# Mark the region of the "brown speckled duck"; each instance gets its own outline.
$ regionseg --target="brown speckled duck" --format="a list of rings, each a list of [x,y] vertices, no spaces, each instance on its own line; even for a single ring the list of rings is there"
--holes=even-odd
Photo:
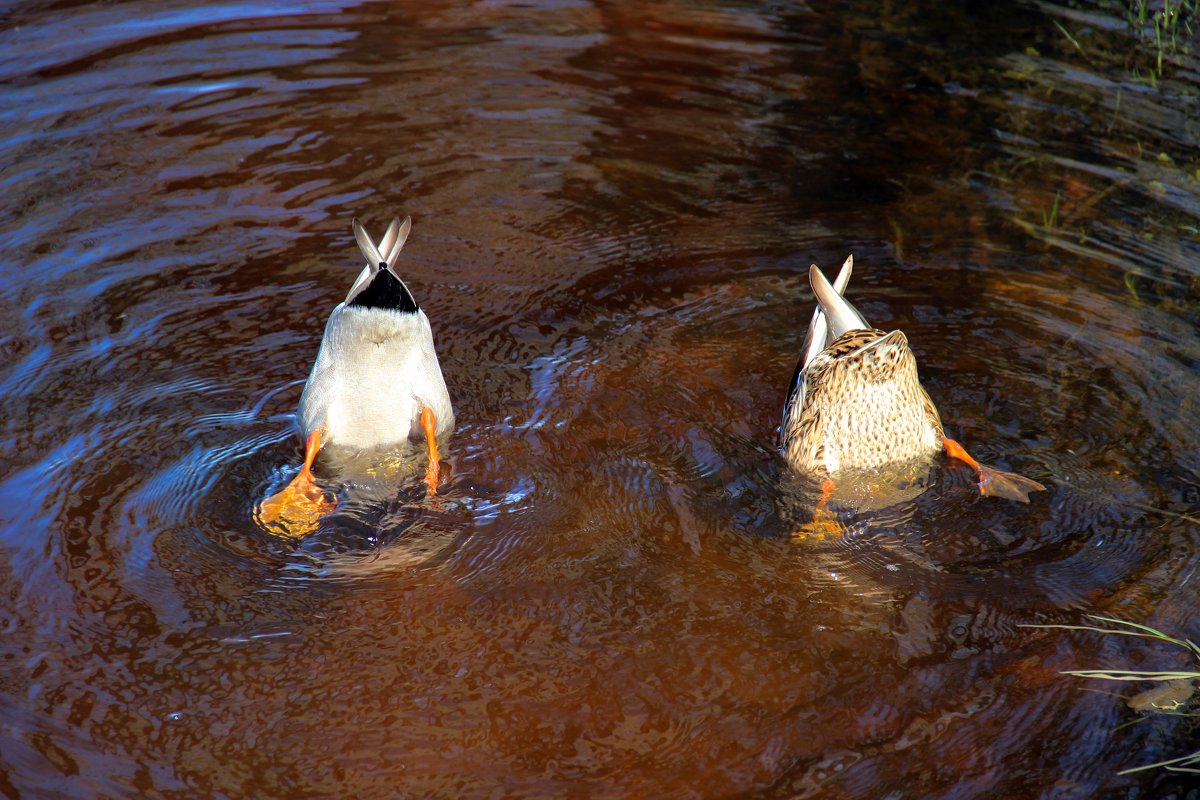
[[[978,473],[980,493],[1028,503],[1028,494],[1045,488],[1035,481],[977,463],[957,442],[945,436],[936,407],[920,383],[915,358],[902,331],[878,331],[842,296],[853,269],[852,257],[847,259],[832,286],[814,264],[808,272],[817,303],[783,411],[780,442],[787,462],[796,469],[825,478],[823,493],[828,497],[840,472],[875,468],[894,462],[930,459],[941,450],[967,464]]]

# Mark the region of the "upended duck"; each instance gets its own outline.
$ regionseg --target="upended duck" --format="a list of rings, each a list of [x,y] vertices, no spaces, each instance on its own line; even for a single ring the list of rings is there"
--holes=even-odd
[[[334,308],[327,322],[318,354],[300,399],[299,419],[306,441],[304,463],[299,473],[282,491],[262,501],[257,511],[260,522],[298,536],[314,528],[317,520],[335,507],[313,480],[312,466],[319,451],[326,445],[352,451],[391,448],[405,444],[420,431],[425,441],[429,463],[424,477],[430,494],[437,490],[440,472],[437,438],[453,430],[454,414],[435,349],[429,320],[396,270],[396,262],[411,229],[411,218],[393,219],[377,248],[356,218],[352,223],[354,235],[367,263],[350,288],[345,300]]]
[[[809,267],[809,278],[817,301],[784,408],[780,437],[785,460],[795,469],[823,478],[823,500],[830,496],[841,473],[880,467],[895,462],[929,459],[942,450],[971,467],[979,476],[979,493],[1028,503],[1029,492],[1045,490],[1037,481],[977,463],[958,442],[945,436],[937,409],[919,381],[916,360],[903,331],[884,332],[872,326],[843,296],[853,268],[853,257],[847,259],[832,286],[815,264]]]

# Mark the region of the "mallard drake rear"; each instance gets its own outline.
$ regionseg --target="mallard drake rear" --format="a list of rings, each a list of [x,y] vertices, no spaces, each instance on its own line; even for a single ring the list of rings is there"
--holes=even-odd
[[[265,523],[304,520],[291,529],[307,529],[333,506],[313,480],[311,466],[323,446],[357,451],[400,446],[416,435],[425,439],[428,461],[425,478],[430,492],[436,491],[439,480],[438,437],[452,431],[455,417],[436,353],[429,320],[396,270],[396,262],[411,229],[411,220],[395,218],[377,247],[357,220],[352,221],[354,236],[368,262],[354,281],[344,301],[334,308],[325,327],[322,342],[299,403],[299,419],[306,442],[304,464],[295,479],[282,491],[261,502],[258,517]]]

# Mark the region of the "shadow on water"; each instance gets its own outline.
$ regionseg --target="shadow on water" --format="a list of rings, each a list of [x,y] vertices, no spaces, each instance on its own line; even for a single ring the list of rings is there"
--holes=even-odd
[[[0,212],[0,444],[0,792],[16,797],[355,796],[1158,797],[1187,785],[1165,773],[1118,776],[1118,770],[1197,749],[1186,719],[1156,716],[1136,726],[1119,698],[1079,691],[1059,671],[1119,663],[1170,666],[1152,644],[1020,627],[1104,613],[1196,639],[1200,437],[1196,430],[1198,239],[1194,40],[1186,37],[1158,63],[1145,32],[1103,4],[888,5],[468,4],[133,2],[114,4],[20,3],[0,16],[0,181],[8,201]],[[348,220],[383,221],[400,212],[415,219],[399,268],[429,314],[459,425],[443,453],[453,476],[436,498],[425,497],[418,470],[349,481],[320,459],[316,477],[343,501],[315,533],[296,543],[270,537],[253,523],[253,504],[291,478],[303,454],[293,415],[326,318],[359,267]],[[840,537],[804,537],[820,487],[787,471],[773,445],[784,395],[811,310],[807,266],[839,264],[851,252],[857,264],[849,295],[871,321],[906,331],[949,433],[981,460],[1046,484],[1028,506],[981,498],[962,465],[938,462],[912,493],[832,503]]]

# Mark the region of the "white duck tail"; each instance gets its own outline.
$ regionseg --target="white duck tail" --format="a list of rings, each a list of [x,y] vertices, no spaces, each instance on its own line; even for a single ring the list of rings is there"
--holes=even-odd
[[[368,262],[345,300],[331,312],[319,353],[301,399],[300,418],[306,435],[319,428],[326,444],[360,449],[400,445],[418,433],[423,409],[432,409],[439,434],[452,430],[454,417],[437,357],[429,321],[406,285],[393,269],[412,226],[408,218],[402,223],[393,219],[378,248],[356,219],[353,224],[356,240]]]
[[[355,239],[368,262],[352,284],[345,300],[334,308],[327,323],[318,354],[300,400],[299,419],[306,438],[305,463],[300,473],[287,488],[259,504],[259,519],[269,526],[280,524],[293,535],[304,535],[331,507],[314,481],[310,468],[323,444],[354,451],[403,446],[411,439],[424,438],[429,458],[426,480],[431,493],[437,489],[440,473],[437,437],[454,429],[454,414],[439,363],[428,318],[394,268],[411,228],[411,220],[394,218],[377,246],[356,219],[352,223]]]

